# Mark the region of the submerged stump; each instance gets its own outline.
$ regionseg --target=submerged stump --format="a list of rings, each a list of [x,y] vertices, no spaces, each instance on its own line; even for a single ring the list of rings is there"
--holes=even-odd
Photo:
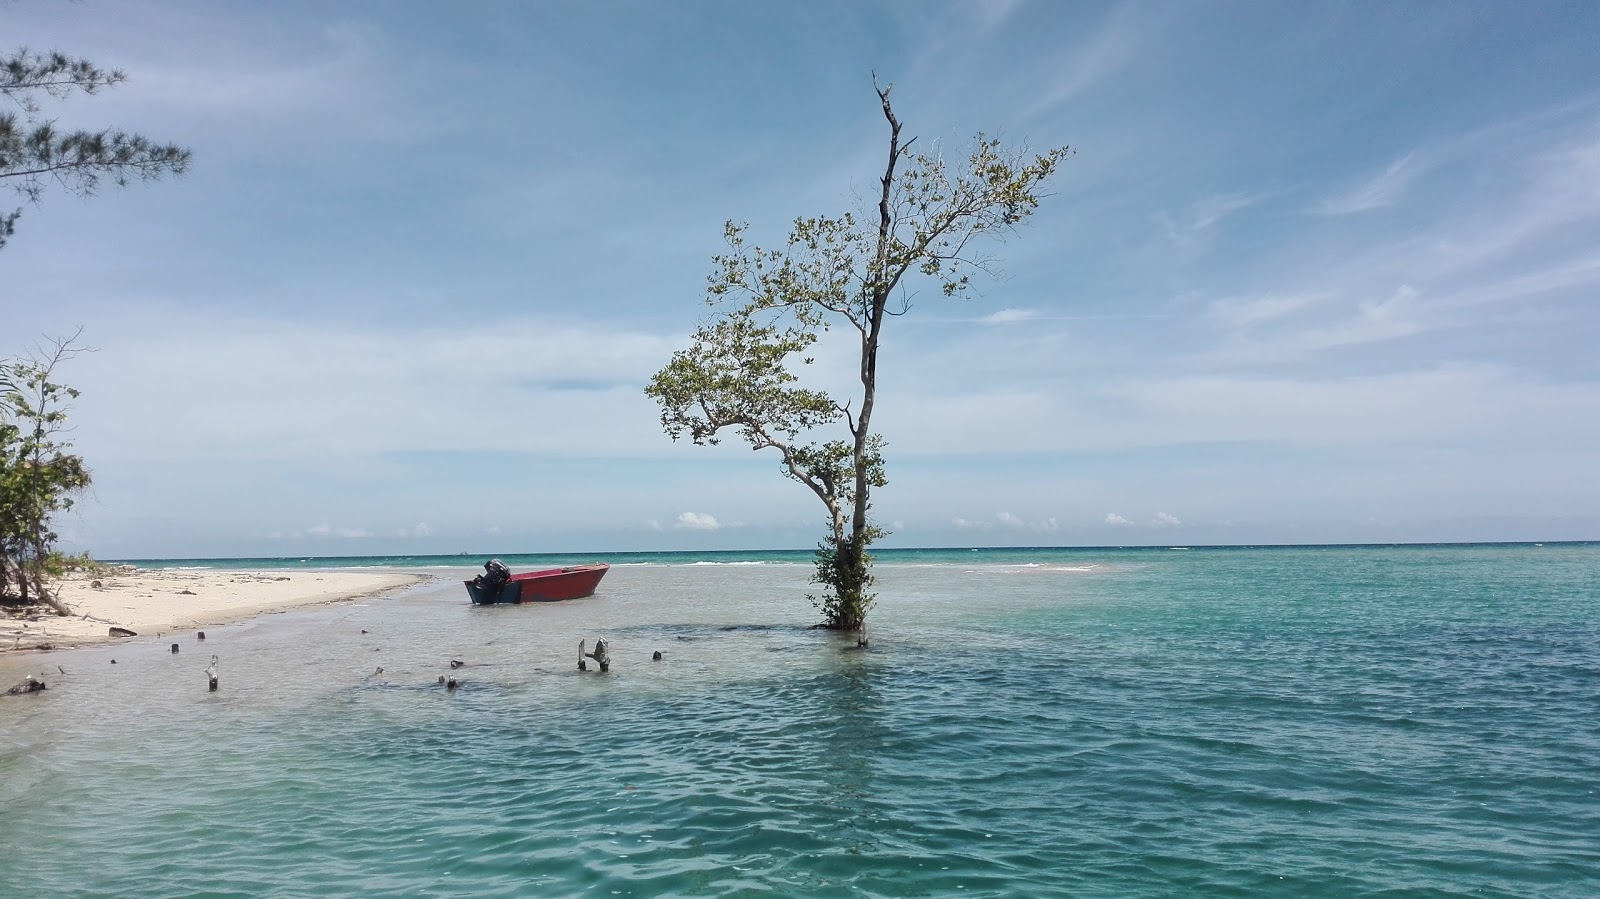
[[[21,682],[12,687],[7,691],[7,695],[23,695],[46,690],[46,684],[41,680],[29,675]]]

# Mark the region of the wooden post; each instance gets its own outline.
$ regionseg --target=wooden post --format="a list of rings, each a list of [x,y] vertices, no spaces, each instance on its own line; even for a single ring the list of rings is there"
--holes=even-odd
[[[179,644],[173,643],[170,648],[171,654],[179,654],[180,649]]]
[[[592,653],[585,651],[586,640],[580,640],[578,664],[578,670],[583,671],[587,670],[586,658],[593,658],[598,664],[601,672],[609,672],[610,658],[607,639],[603,638],[597,638],[595,649]]]

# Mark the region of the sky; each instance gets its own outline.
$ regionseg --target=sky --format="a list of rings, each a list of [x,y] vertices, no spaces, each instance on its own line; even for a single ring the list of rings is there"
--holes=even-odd
[[[1600,7],[1591,2],[1001,2],[185,3],[20,0],[0,6],[0,48],[57,49],[127,71],[127,84],[44,108],[61,126],[123,127],[194,150],[183,178],[28,204],[0,258],[0,356],[82,329],[86,346],[61,372],[79,390],[71,435],[96,485],[58,525],[66,545],[105,559],[812,547],[826,530],[823,506],[764,453],[671,442],[642,388],[705,316],[704,287],[727,220],[749,223],[754,242],[778,243],[795,217],[850,211],[880,175],[888,137],[871,78],[888,83],[906,135],[955,155],[980,131],[1030,148],[1073,147],[1031,222],[989,251],[1000,267],[964,300],[923,289],[884,332],[876,425],[887,441],[888,482],[873,504],[890,546],[1151,545],[1600,539]],[[850,360],[825,352],[820,377],[844,384]]]

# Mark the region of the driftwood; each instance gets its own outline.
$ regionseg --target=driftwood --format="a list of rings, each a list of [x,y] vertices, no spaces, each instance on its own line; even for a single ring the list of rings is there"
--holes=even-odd
[[[117,626],[111,626],[108,631],[110,636],[115,637],[130,637],[137,636],[136,632],[130,629]]]
[[[46,590],[40,592],[40,596],[43,602],[51,607],[59,616],[68,617],[72,616],[74,613],[70,608],[60,601],[58,597],[50,591]]]

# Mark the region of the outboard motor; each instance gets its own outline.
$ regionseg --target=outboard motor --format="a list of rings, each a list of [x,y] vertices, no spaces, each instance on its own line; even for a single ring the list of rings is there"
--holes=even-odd
[[[483,590],[487,595],[498,598],[511,577],[511,572],[499,559],[492,559],[485,564],[485,574],[477,576],[474,580],[474,585]]]

